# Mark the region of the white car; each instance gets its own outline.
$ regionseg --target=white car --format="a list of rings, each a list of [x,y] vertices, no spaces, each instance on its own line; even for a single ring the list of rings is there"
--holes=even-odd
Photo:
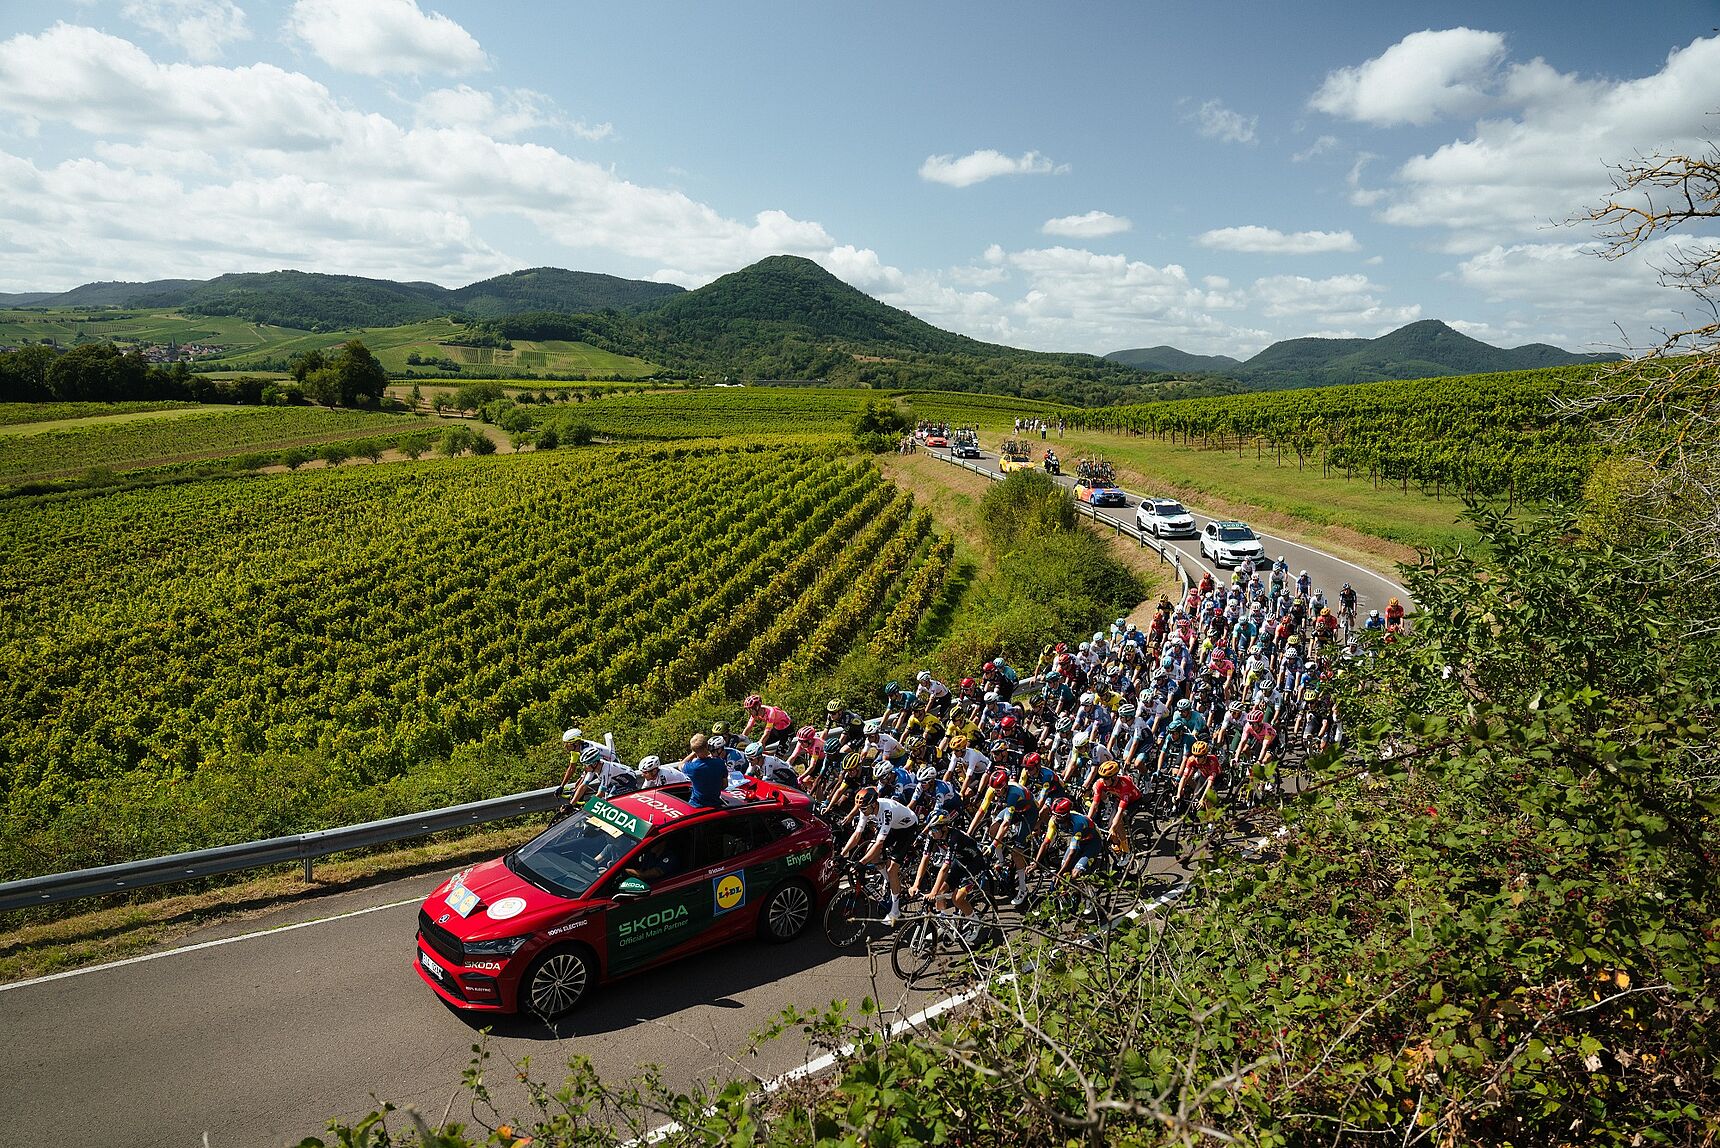
[[[1156,538],[1173,537],[1195,537],[1200,533],[1193,517],[1178,501],[1162,498],[1144,498],[1137,509],[1137,526],[1140,531]]]
[[[1256,568],[1271,565],[1265,554],[1263,545],[1247,524],[1234,521],[1215,521],[1208,523],[1201,533],[1201,553],[1217,565],[1238,567],[1246,563]]]

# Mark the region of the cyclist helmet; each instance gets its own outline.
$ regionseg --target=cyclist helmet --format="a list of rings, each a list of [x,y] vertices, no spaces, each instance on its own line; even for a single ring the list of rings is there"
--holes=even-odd
[[[582,731],[577,728],[571,728],[564,732],[562,739],[564,743],[570,743],[575,741],[582,737]]]
[[[716,734],[707,739],[707,743],[710,748],[721,751],[725,749],[727,744],[724,736],[720,734]]]
[[[817,737],[817,731],[814,726],[808,725],[801,728],[797,733],[796,740],[802,743],[810,743]]]
[[[924,739],[917,735],[907,737],[902,744],[905,749],[911,752],[924,745]]]
[[[1103,642],[1105,636],[1103,631],[1095,631],[1091,640],[1094,643],[1099,643]]]
[[[996,790],[1005,788],[1009,783],[1009,775],[1006,769],[997,769],[992,772],[988,779],[988,786],[992,789]]]
[[[752,710],[758,708],[762,705],[762,698],[757,694],[750,694],[745,699],[743,703],[743,709],[748,710]]]
[[[1308,572],[1304,569],[1304,570],[1299,571],[1298,577],[1308,577]]]
[[[1036,752],[1031,752],[1024,756],[1021,763],[1023,768],[1032,768],[1038,766],[1042,760],[1040,755]]]
[[[1116,776],[1120,770],[1120,763],[1114,759],[1110,759],[1100,764],[1098,771],[1100,778],[1108,778]]]
[[[1097,694],[1090,691],[1080,695],[1079,700],[1079,704],[1085,706],[1097,703]]]
[[[711,733],[716,736],[722,736],[726,735],[727,729],[726,723],[721,721],[712,722]]]
[[[1180,712],[1187,712],[1193,709],[1192,701],[1186,697],[1178,701],[1175,708]]]
[[[1056,799],[1052,804],[1051,809],[1053,816],[1060,820],[1067,818],[1073,810],[1073,803],[1068,797]]]
[[[969,739],[964,735],[958,735],[950,740],[950,749],[955,752],[965,751],[969,746]]]
[[[827,714],[838,714],[843,708],[843,701],[839,698],[831,698],[827,704],[826,710]]]
[[[1314,670],[1318,668],[1318,662],[1314,660],[1310,660],[1305,663],[1304,669],[1309,670]]]
[[[1068,733],[1073,727],[1073,719],[1068,715],[1064,715],[1059,717],[1056,723],[1056,732],[1060,733]]]
[[[1395,597],[1390,597],[1388,604],[1394,606],[1400,604],[1399,599]]]
[[[638,762],[638,769],[640,773],[649,775],[659,772],[662,764],[661,759],[658,755],[647,755]]]
[[[580,764],[588,766],[594,765],[602,759],[603,755],[602,749],[595,745],[591,745],[584,748],[580,754]]]
[[[1077,647],[1078,653],[1086,653],[1089,651],[1090,647],[1089,643],[1085,642],[1080,642]]]
[[[862,808],[866,808],[875,805],[878,800],[878,791],[872,787],[865,787],[856,792],[856,805]]]
[[[921,669],[916,675],[916,682],[922,684],[932,681],[932,676],[928,670]]]
[[[928,833],[936,835],[946,832],[954,827],[955,819],[948,811],[938,811],[927,821],[926,826]]]
[[[1350,583],[1346,581],[1342,584],[1342,588],[1347,590],[1352,588]]]
[[[1191,752],[1195,756],[1201,756],[1207,753],[1209,747],[1207,742],[1203,741],[1198,741],[1193,744]]]
[[[1000,701],[1000,695],[998,691],[993,690],[985,692],[984,701],[987,704],[994,704]]]
[[[1369,618],[1379,618],[1381,613],[1377,610],[1370,610],[1369,614]]]
[[[761,743],[755,741],[747,744],[744,750],[744,755],[750,759],[762,758],[763,753],[763,748]]]
[[[1000,723],[1000,728],[1006,733],[1013,731],[1017,723],[1013,715],[1003,717]]]
[[[882,690],[887,699],[892,699],[901,693],[900,687],[897,681],[892,680],[886,683]]]
[[[917,710],[926,708],[927,702],[926,698],[915,695],[907,695],[906,703],[909,708]]]
[[[864,763],[862,756],[855,751],[844,756],[841,761],[841,769],[846,774],[857,774],[862,770]]]
[[[939,776],[939,771],[934,765],[924,765],[915,773],[916,782],[921,785],[927,785],[937,780]]]
[[[990,747],[990,752],[993,757],[999,757],[1008,753],[1010,749],[1009,745],[1006,741],[998,740],[992,743]]]
[[[986,662],[982,668],[982,673],[987,674],[995,673],[996,670],[995,663],[991,662]]]
[[[1126,722],[1132,721],[1136,715],[1137,709],[1134,704],[1125,702],[1118,707],[1118,716],[1119,720]]]
[[[1334,614],[1330,607],[1323,607],[1321,613],[1322,617],[1330,617]]]
[[[873,767],[872,774],[875,780],[883,781],[886,778],[894,778],[895,774],[895,768],[889,761],[880,761]]]
[[[1264,710],[1260,708],[1256,708],[1248,711],[1247,720],[1251,723],[1260,723],[1264,722],[1265,718]]]
[[[970,677],[965,677],[961,679],[960,685],[962,689],[972,689],[975,685],[974,679]]]

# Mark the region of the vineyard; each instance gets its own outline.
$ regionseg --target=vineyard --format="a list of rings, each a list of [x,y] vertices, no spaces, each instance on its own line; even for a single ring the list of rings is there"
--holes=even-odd
[[[142,413],[187,407],[191,404],[173,401],[137,401],[108,403],[64,402],[34,402],[0,403],[0,426],[17,426],[37,423],[94,417]]]
[[[1057,403],[978,393],[921,391],[896,392],[897,396],[911,404],[914,419],[960,425],[974,425],[988,429],[1012,427],[1015,418],[1039,418],[1053,423],[1078,409]]]
[[[0,435],[0,483],[82,472],[95,466],[121,470],[185,459],[268,451],[359,436],[421,431],[425,424],[416,418],[356,411],[301,407],[255,408],[219,406],[168,418],[96,423],[86,427],[46,430],[40,433]],[[136,408],[138,404],[45,404],[50,407]]]
[[[782,388],[713,388],[654,395],[623,395],[600,398],[578,407],[577,418],[591,425],[598,434],[610,439],[663,440],[722,435],[849,435],[853,423],[867,401],[878,397],[875,392],[859,389]],[[559,417],[560,410],[535,411],[535,417],[544,422]]]
[[[868,464],[810,448],[621,447],[262,476],[0,507],[0,640],[0,796],[5,806],[0,876],[10,877],[304,829],[542,783],[519,775],[518,755],[574,720],[645,723],[676,704],[719,703],[832,665],[876,631],[902,641],[940,595],[953,549],[929,534],[930,520]]]
[[[1393,381],[1076,411],[1066,417],[1071,426],[1142,435],[1215,449],[1273,457],[1379,483],[1416,484],[1430,493],[1460,493],[1534,500],[1565,498],[1578,494],[1601,450],[1583,423],[1559,417],[1553,399],[1582,393],[1595,368],[1583,366],[1406,381]]]

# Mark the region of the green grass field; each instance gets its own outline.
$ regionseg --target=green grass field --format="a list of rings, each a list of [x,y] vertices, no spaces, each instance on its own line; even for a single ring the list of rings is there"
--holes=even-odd
[[[220,345],[231,355],[273,354],[275,348],[306,333],[278,327],[259,326],[240,318],[187,315],[172,310],[0,310],[0,346],[50,340],[65,348],[80,343],[110,341],[122,344],[185,343],[199,342]]]
[[[43,424],[100,417],[109,418],[166,410],[195,409],[193,404],[168,401],[137,401],[139,402],[87,403],[74,402],[0,403],[0,428],[34,427]],[[8,433],[7,429],[0,429],[0,433]]]
[[[97,466],[122,471],[208,458],[218,458],[422,428],[425,422],[415,417],[315,408],[273,408],[205,406],[156,413],[136,412],[126,415],[63,423],[41,433],[0,435],[0,482],[17,482],[79,474]]]

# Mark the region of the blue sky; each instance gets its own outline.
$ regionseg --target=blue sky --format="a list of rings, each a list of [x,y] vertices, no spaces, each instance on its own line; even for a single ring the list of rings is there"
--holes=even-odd
[[[1616,5],[1119,4],[481,3],[464,0],[103,0],[59,5],[0,3],[0,291],[288,267],[457,285],[520,267],[552,265],[695,285],[779,251],[810,256],[858,287],[948,329],[1021,347],[1098,352],[1158,344],[1245,357],[1278,337],[1379,334],[1418,318],[1442,318],[1489,342],[1599,348],[1678,324],[1679,298],[1654,280],[1665,244],[1618,264],[1593,257],[1588,230],[1556,225],[1607,191],[1607,162],[1720,137],[1720,14],[1712,3],[1657,2],[1622,20]]]

